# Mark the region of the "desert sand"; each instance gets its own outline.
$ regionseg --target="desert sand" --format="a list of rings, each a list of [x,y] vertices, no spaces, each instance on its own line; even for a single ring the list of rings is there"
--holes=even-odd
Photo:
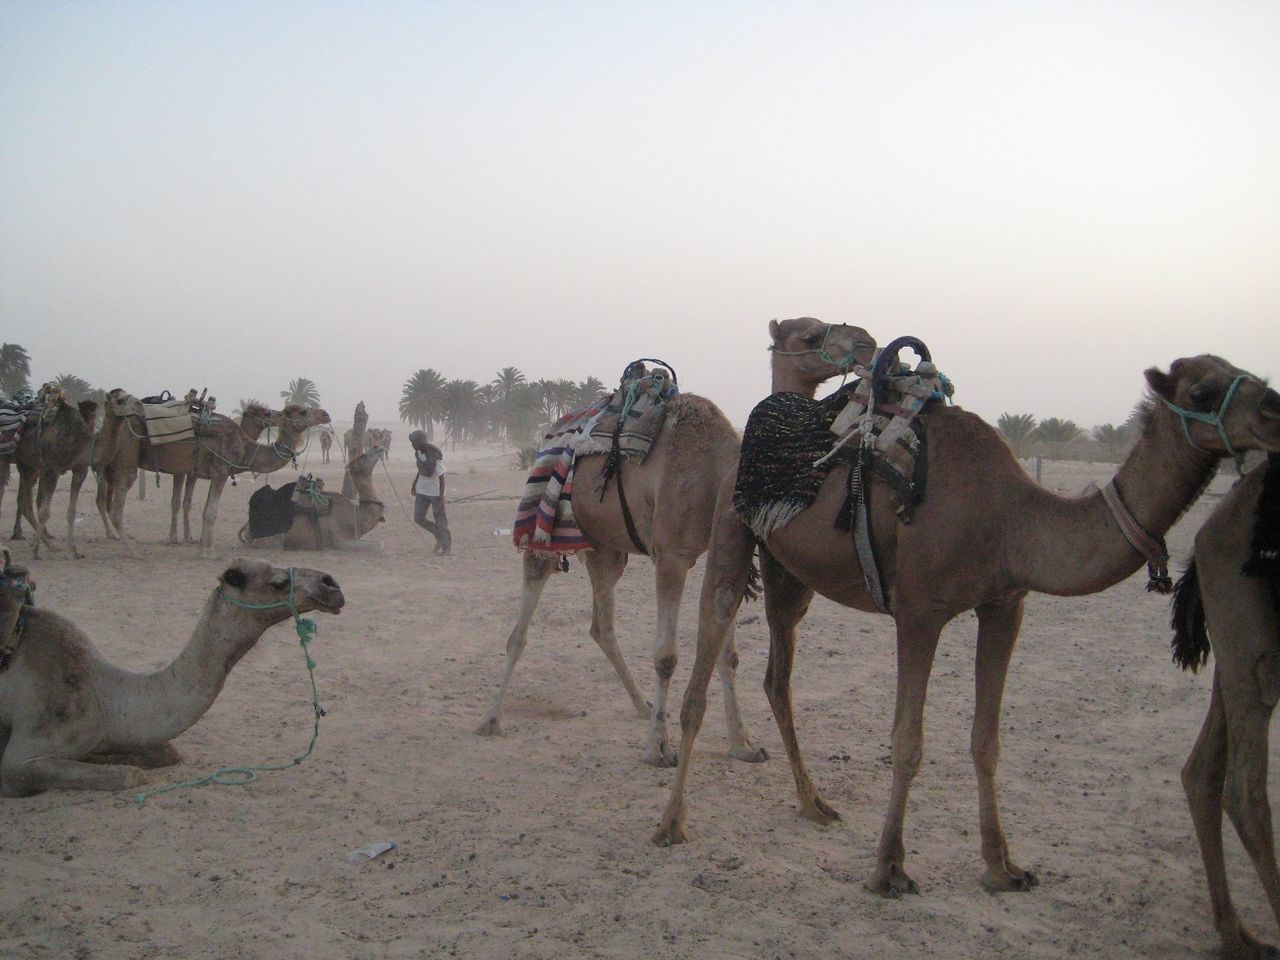
[[[139,560],[104,538],[88,480],[80,505],[80,561],[57,555],[31,562],[29,544],[9,544],[38,580],[38,602],[74,619],[112,660],[138,670],[158,668],[178,652],[226,561],[245,554],[331,572],[345,591],[348,607],[337,617],[316,614],[315,675],[324,715],[314,752],[301,763],[244,785],[187,787],[152,796],[57,791],[0,802],[0,957],[147,960],[151,958],[507,958],[1116,957],[1208,958],[1217,950],[1195,839],[1177,776],[1207,707],[1210,676],[1183,674],[1170,663],[1167,598],[1144,592],[1145,570],[1100,595],[1078,599],[1031,596],[1005,699],[1000,792],[1013,857],[1041,879],[1033,892],[990,896],[980,888],[975,789],[969,756],[974,620],[961,617],[943,634],[929,694],[925,764],[912,792],[907,828],[908,866],[923,892],[891,902],[864,891],[891,783],[887,749],[895,680],[892,622],[816,599],[802,627],[794,684],[800,739],[815,780],[844,819],[827,829],[798,818],[790,772],[761,686],[769,647],[761,603],[743,605],[739,623],[741,701],[753,735],[773,756],[758,766],[727,759],[716,684],[690,780],[690,843],[665,850],[651,843],[673,774],[637,762],[646,727],[588,634],[591,592],[580,562],[549,583],[506,703],[506,736],[484,739],[472,733],[497,686],[519,595],[521,558],[506,535],[525,476],[499,448],[446,450],[455,556],[441,559],[411,521],[413,469],[401,424],[387,424],[397,435],[390,462],[374,478],[388,510],[374,553],[284,552],[236,542],[255,484],[293,480],[291,470],[226,488],[215,537],[219,560],[197,561],[194,546],[168,546],[168,478],[126,508]],[[224,766],[286,764],[306,751],[312,730],[311,687],[294,629],[275,626],[235,669],[210,713],[176,742],[184,762],[149,774],[151,788],[197,778]],[[652,687],[652,568],[634,557],[617,593],[623,651],[643,688]],[[1237,905],[1246,921],[1271,941],[1277,932],[1235,836],[1227,847]],[[1233,479],[1222,475],[1167,537],[1180,573],[1196,528]],[[701,562],[688,579],[673,696],[682,696],[693,651]],[[1111,465],[1047,463],[1044,484],[1072,494],[1111,475]],[[340,465],[321,465],[315,443],[300,466],[340,485]],[[346,853],[383,840],[397,847],[369,861],[348,863]],[[64,536],[65,491],[55,498],[52,531]],[[11,486],[0,521],[7,536],[15,510]]]

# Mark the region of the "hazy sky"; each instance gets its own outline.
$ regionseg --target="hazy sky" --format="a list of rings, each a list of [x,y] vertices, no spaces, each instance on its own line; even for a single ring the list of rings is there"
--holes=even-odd
[[[631,358],[667,359],[686,390],[711,396],[738,426],[768,389],[768,320],[805,315],[866,326],[882,343],[905,333],[921,338],[957,386],[957,401],[992,421],[1004,412],[1071,418],[1086,427],[1123,420],[1143,392],[1142,369],[1208,350],[1264,376],[1280,375],[1280,10],[1276,2],[805,2],[373,2],[0,0],[0,339],[29,349],[35,383],[64,372],[139,394],[207,386],[228,411],[243,397],[276,400],[291,378],[311,377],[336,420],[364,398],[374,419],[394,419],[402,384],[419,367],[484,383],[509,364],[531,377],[616,380]]]

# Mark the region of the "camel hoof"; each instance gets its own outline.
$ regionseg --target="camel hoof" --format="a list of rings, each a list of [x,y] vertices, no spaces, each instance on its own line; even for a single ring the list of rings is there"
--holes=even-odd
[[[685,843],[689,840],[684,829],[677,824],[673,823],[661,826],[651,839],[654,844],[661,847],[668,847]]]
[[[769,755],[767,751],[764,747],[745,746],[735,746],[730,748],[729,755],[733,758],[742,761],[752,763],[759,763],[769,760]]]
[[[10,539],[14,541],[20,541],[25,540],[25,535],[20,531],[16,531],[11,535]]]
[[[822,826],[827,826],[842,819],[839,812],[820,798],[815,796],[812,806],[803,804],[798,814],[803,818]]]
[[[672,768],[678,766],[678,754],[672,749],[668,743],[664,742],[656,748],[645,749],[640,758],[643,763],[660,768]]]
[[[500,718],[496,717],[486,717],[474,730],[475,734],[481,736],[500,736],[504,734]]]
[[[917,884],[898,866],[894,865],[878,871],[864,884],[870,892],[876,893],[888,899],[896,899],[905,894],[919,894],[920,890]]]
[[[1012,892],[1028,892],[1038,885],[1039,881],[1035,875],[1012,864],[1006,864],[998,868],[989,868],[983,878],[982,885],[990,893]]]

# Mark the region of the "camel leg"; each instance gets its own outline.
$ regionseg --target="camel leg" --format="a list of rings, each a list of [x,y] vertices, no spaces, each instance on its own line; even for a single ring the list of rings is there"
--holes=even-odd
[[[55,551],[59,549],[47,531],[47,526],[51,511],[52,498],[58,478],[57,472],[53,470],[42,470],[39,477],[36,500],[33,551],[34,558],[39,558],[41,546],[46,546]]]
[[[20,797],[50,789],[76,789],[114,791],[135,787],[146,782],[146,775],[137,767],[114,764],[98,764],[50,756],[34,756],[21,761],[10,760],[10,751],[6,751],[3,763],[0,763],[0,794],[9,797]]]
[[[191,516],[197,477],[193,474],[188,474],[185,479],[182,505],[183,527],[183,543],[192,544],[196,542],[191,529]]]
[[[69,498],[67,514],[67,542],[73,556],[78,558],[82,556],[77,549],[75,539],[75,526],[77,518],[78,498],[88,471],[87,468],[82,470],[73,470],[71,477],[69,491]]]
[[[928,680],[944,620],[930,611],[913,609],[911,604],[904,603],[896,618],[898,671],[896,700],[892,736],[893,777],[890,802],[877,850],[877,866],[866,883],[867,889],[887,897],[897,897],[904,893],[919,893],[918,886],[905,871],[905,848],[903,840],[907,800],[912,782],[922,761],[924,740],[923,719]]]
[[[1224,956],[1232,960],[1268,956],[1266,945],[1260,943],[1243,926],[1235,910],[1229,891],[1222,838],[1223,798],[1229,760],[1227,715],[1223,702],[1220,668],[1215,671],[1209,709],[1196,742],[1181,772],[1181,779],[1188,802],[1202,857],[1215,925],[1222,943]]]
[[[594,548],[581,555],[592,584],[592,618],[590,634],[613,666],[636,710],[641,716],[650,717],[651,708],[628,669],[618,644],[615,626],[615,588],[628,562],[628,555],[622,551]]]
[[[177,531],[177,525],[183,490],[185,475],[174,474],[172,478],[171,507],[171,520],[168,540],[169,544],[178,544]]]
[[[654,652],[654,664],[656,675],[656,686],[648,736],[641,758],[642,762],[659,767],[676,766],[677,758],[669,742],[667,727],[667,704],[671,678],[676,668],[678,657],[678,625],[679,609],[689,568],[694,562],[674,551],[654,547],[654,560],[657,602],[657,628]]]
[[[108,484],[109,519],[112,527],[124,545],[127,553],[131,558],[136,557],[136,551],[131,539],[125,531],[123,521],[124,509],[130,487],[138,477],[142,477],[143,486],[146,478],[138,471],[129,471],[128,476],[114,479]]]
[[[696,655],[681,709],[682,737],[672,791],[658,828],[652,838],[655,844],[666,846],[686,842],[686,810],[685,792],[694,752],[693,746],[705,714],[707,688],[747,588],[755,544],[749,529],[737,518],[728,499],[722,496],[723,509],[717,508],[700,596]]]
[[[12,539],[18,540],[25,539],[20,526],[21,520],[25,520],[32,531],[38,530],[33,503],[34,499],[34,480],[32,475],[19,469],[19,478],[17,494],[15,525]]]
[[[717,664],[717,671],[721,680],[727,732],[730,743],[728,752],[731,757],[748,762],[762,762],[768,759],[768,751],[762,746],[756,746],[751,739],[748,729],[742,717],[737,695],[736,676],[739,660],[736,642],[736,623],[731,621],[727,629],[723,650]]]
[[[198,559],[209,559],[213,557],[213,535],[221,496],[228,477],[224,475],[218,475],[211,478],[209,482],[209,490],[202,516],[202,529],[198,551]]]
[[[7,461],[0,465],[0,503],[2,503],[9,482],[10,474],[10,463]],[[20,510],[15,510],[15,521],[11,539],[16,540],[24,539],[21,528],[21,515]]]
[[[770,634],[770,653],[765,679],[765,690],[789,759],[796,787],[801,816],[821,825],[827,825],[839,819],[839,813],[821,798],[806,769],[796,734],[790,684],[796,641],[796,627],[807,611],[814,592],[788,573],[762,548],[760,552],[762,577],[764,585],[766,613]]]
[[[987,603],[977,607],[978,633],[975,672],[975,713],[971,733],[971,754],[977,776],[982,856],[987,866],[982,883],[988,891],[1029,890],[1038,883],[1036,876],[1010,861],[1006,838],[1000,822],[995,780],[999,756],[999,720],[1008,667],[1023,616],[1023,596],[1013,600]]]
[[[507,666],[499,688],[488,710],[475,732],[486,736],[502,734],[502,707],[507,687],[514,672],[515,667],[527,643],[528,628],[538,604],[542,592],[555,567],[555,558],[531,551],[525,551],[523,559],[523,578],[520,613],[507,641]]]
[[[161,768],[176,765],[182,761],[182,756],[170,741],[146,747],[139,747],[128,751],[92,753],[85,758],[87,762],[99,765],[122,765],[147,769]]]

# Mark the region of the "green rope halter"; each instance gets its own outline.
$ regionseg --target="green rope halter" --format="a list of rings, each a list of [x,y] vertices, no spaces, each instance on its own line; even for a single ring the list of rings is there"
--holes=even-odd
[[[232,598],[219,590],[222,599],[233,606],[253,610],[262,610],[287,607],[294,619],[311,686],[314,720],[312,737],[305,752],[288,763],[272,765],[253,765],[222,767],[207,775],[196,779],[172,784],[139,794],[134,798],[139,805],[144,804],[150,797],[175,790],[212,784],[219,785],[245,785],[258,779],[258,772],[273,772],[289,769],[300,764],[311,755],[318,739],[320,718],[326,714],[319,701],[314,672],[315,664],[307,647],[317,631],[317,624],[312,620],[300,616],[295,603],[295,570],[291,566],[288,570],[290,584],[288,596],[283,600],[261,604],[254,604]]]
[[[804,350],[791,351],[781,350],[775,344],[769,347],[770,352],[785,356],[797,356],[811,354],[816,354],[825,362],[843,372],[847,372],[855,363],[855,356],[859,343],[855,337],[846,353],[840,358],[833,357],[827,350],[827,342],[832,333],[839,329],[851,329],[845,324],[828,325],[823,337],[822,343],[818,347]]]
[[[1195,450],[1211,453],[1197,444],[1191,436],[1189,422],[1191,420],[1206,423],[1216,428],[1230,456],[1234,459],[1238,472],[1243,476],[1244,455],[1235,450],[1224,427],[1223,419],[1241,381],[1252,378],[1242,374],[1234,378],[1217,412],[1212,414],[1182,408],[1162,398],[1166,406],[1180,417],[1186,439]]]

